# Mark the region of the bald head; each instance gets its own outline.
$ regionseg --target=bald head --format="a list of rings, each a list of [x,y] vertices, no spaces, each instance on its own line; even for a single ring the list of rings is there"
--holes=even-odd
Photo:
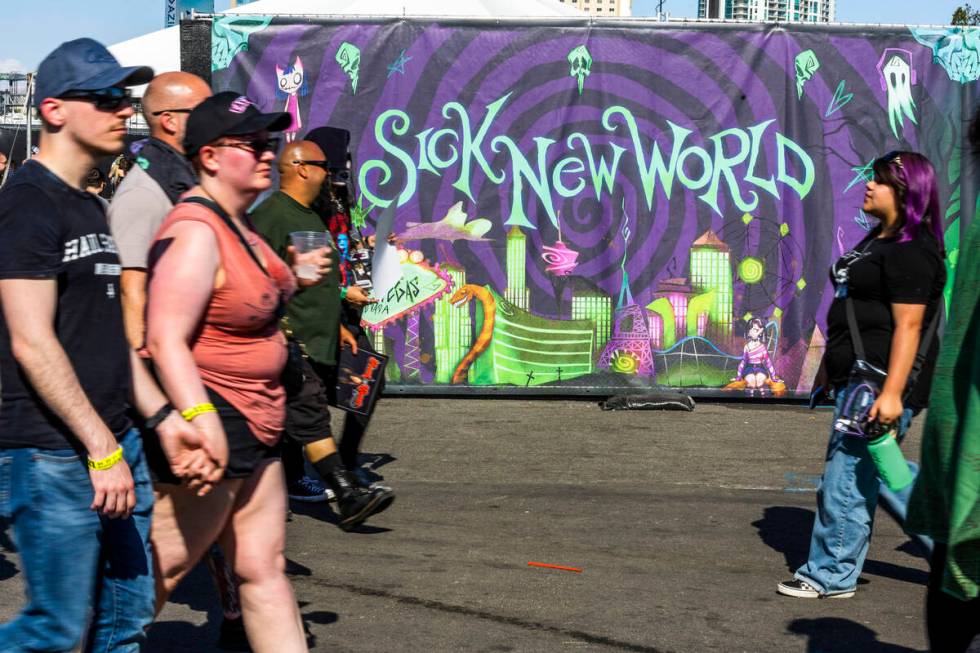
[[[321,148],[316,144],[310,141],[295,141],[285,145],[278,160],[278,170],[280,174],[280,187],[282,191],[288,194],[304,205],[309,206],[319,193],[327,177],[325,168],[314,163],[326,163],[326,157]]]
[[[322,150],[317,144],[310,141],[295,141],[286,144],[282,151],[278,160],[278,168],[280,175],[284,178],[297,175],[301,172],[301,166],[293,163],[295,161],[325,161],[326,157]]]
[[[183,139],[188,111],[167,112],[170,110],[190,110],[212,94],[209,85],[198,76],[184,72],[168,72],[156,76],[149,84],[142,98],[143,113],[150,130],[151,136],[161,139],[180,149],[180,144]],[[160,112],[166,112],[158,115],[153,115]]]

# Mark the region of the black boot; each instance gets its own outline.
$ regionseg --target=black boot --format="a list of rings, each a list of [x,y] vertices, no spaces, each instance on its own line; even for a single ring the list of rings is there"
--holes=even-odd
[[[332,454],[314,464],[314,467],[334,493],[337,499],[337,506],[341,519],[337,526],[345,531],[350,531],[362,523],[369,517],[389,507],[394,499],[393,493],[379,488],[371,489],[360,488],[353,482],[337,454]]]
[[[377,514],[387,509],[394,501],[395,495],[391,487],[370,480],[365,469],[358,467],[348,472],[348,478],[355,487],[368,491],[381,491],[386,495],[384,500],[373,514]]]

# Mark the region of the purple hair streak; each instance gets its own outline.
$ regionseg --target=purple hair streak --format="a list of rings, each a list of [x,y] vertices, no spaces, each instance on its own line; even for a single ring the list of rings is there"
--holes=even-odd
[[[906,242],[920,238],[927,233],[934,237],[944,257],[945,250],[937,180],[934,168],[928,158],[916,152],[894,151],[876,159],[873,165],[875,180],[891,186],[896,192],[902,222],[899,228],[899,242]]]

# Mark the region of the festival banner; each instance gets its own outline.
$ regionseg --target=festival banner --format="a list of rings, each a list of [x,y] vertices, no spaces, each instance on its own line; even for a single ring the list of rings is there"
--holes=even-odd
[[[824,346],[830,264],[874,227],[860,208],[874,158],[897,148],[923,152],[939,172],[950,280],[955,270],[960,234],[977,209],[977,190],[965,140],[980,75],[980,34],[978,30],[592,21],[504,22],[403,20],[343,21],[217,15],[212,26],[213,86],[246,94],[266,110],[289,110],[295,121],[285,135],[290,141],[323,124],[351,130],[354,197],[370,226],[388,208],[412,278],[364,319],[382,353],[389,355],[388,382],[440,391],[505,392],[509,389],[598,392],[661,386],[720,396],[803,396],[809,392]]]

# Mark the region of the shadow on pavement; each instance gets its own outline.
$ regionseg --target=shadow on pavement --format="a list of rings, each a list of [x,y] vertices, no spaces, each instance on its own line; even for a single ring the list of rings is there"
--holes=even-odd
[[[340,520],[337,512],[330,507],[325,502],[317,503],[307,503],[292,501],[290,504],[290,510],[293,515],[299,515],[306,516],[336,527]],[[393,529],[373,526],[367,523],[363,523],[349,533],[366,534],[378,534],[390,532]]]
[[[399,459],[388,453],[363,453],[363,452],[358,455],[358,463],[362,465],[366,465],[372,470],[376,470]],[[378,479],[384,479],[380,475]]]
[[[806,653],[849,653],[857,651],[864,653],[921,653],[916,649],[880,641],[876,632],[868,627],[847,619],[832,617],[823,617],[814,619],[797,619],[790,622],[787,628],[789,632],[808,637]]]
[[[315,611],[302,615],[304,622],[308,622],[323,625],[327,625],[335,623],[340,619],[337,613],[330,611]]]
[[[866,559],[863,572],[878,576],[890,578],[901,581],[926,586],[928,581],[928,571],[893,564],[876,560]]]
[[[9,560],[7,554],[17,554],[17,549],[13,542],[10,538],[8,532],[9,523],[4,520],[0,520],[0,581],[4,581],[17,575],[19,571],[15,561],[16,555],[11,555]]]
[[[764,509],[762,518],[751,524],[757,528],[759,536],[768,547],[784,555],[788,571],[793,572],[805,563],[809,550],[809,542],[815,511],[797,507],[781,506],[772,506]]]
[[[797,507],[781,506],[772,506],[764,509],[762,519],[752,522],[764,544],[784,555],[788,572],[793,573],[806,562],[809,551],[809,544],[814,515],[814,511]],[[863,571],[868,574],[915,584],[925,585],[928,580],[928,573],[922,570],[871,559],[866,559]]]
[[[210,653],[217,650],[216,644],[218,635],[218,624],[210,620],[206,623],[198,626],[182,621],[155,622],[149,632],[145,653],[171,653],[176,650],[185,653]]]

